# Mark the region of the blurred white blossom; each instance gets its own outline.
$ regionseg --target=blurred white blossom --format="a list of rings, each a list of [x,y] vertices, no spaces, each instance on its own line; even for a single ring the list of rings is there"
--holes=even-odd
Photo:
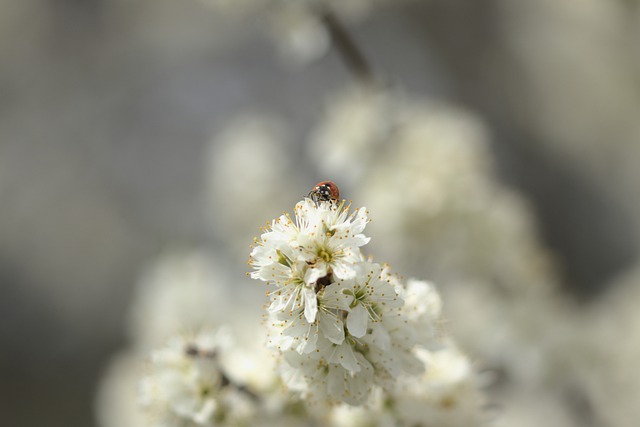
[[[230,425],[238,425],[252,416],[256,410],[254,398],[244,387],[233,383],[225,372],[222,360],[230,338],[221,331],[214,332],[201,332],[193,338],[178,337],[173,339],[163,348],[152,353],[148,364],[147,371],[140,384],[140,398],[144,409],[148,414],[151,426],[214,426],[223,423]]]
[[[187,332],[211,325],[221,324],[228,317],[229,309],[223,302],[232,298],[226,287],[227,278],[225,270],[214,262],[212,253],[193,251],[188,253],[175,250],[159,259],[144,271],[134,292],[133,305],[130,314],[131,336],[134,342],[146,351],[164,342],[178,332]]]
[[[399,390],[388,405],[392,407],[394,412],[399,420],[399,424],[404,426],[435,425],[445,427],[483,425],[487,424],[488,418],[485,408],[486,403],[483,394],[479,391],[482,385],[478,376],[469,360],[453,345],[448,345],[441,350],[432,352],[421,351],[419,355],[428,367],[422,378],[410,378],[400,385]]]
[[[289,156],[290,148],[290,129],[280,120],[268,114],[245,114],[226,123],[213,137],[207,152],[207,164],[205,180],[206,208],[206,222],[213,225],[214,235],[223,240],[227,248],[233,251],[238,260],[245,256],[246,246],[253,236],[256,225],[261,223],[266,213],[275,214],[281,212],[281,207],[291,200],[291,194],[295,194],[294,183],[283,171],[293,169],[293,159]]]
[[[309,137],[309,158],[313,160],[324,174],[342,182],[353,182],[363,178],[375,156],[378,156],[394,125],[395,100],[385,90],[377,90],[369,86],[354,86],[328,97],[325,103],[325,117],[316,126]]]
[[[223,335],[211,335],[206,332],[225,326],[235,345],[227,345],[213,363],[217,363],[224,358],[226,375],[239,383],[258,390],[276,390],[278,386],[274,373],[275,361],[264,347],[265,338],[260,328],[255,325],[260,323],[259,302],[254,295],[230,290],[228,271],[216,262],[214,254],[200,250],[185,251],[174,249],[157,260],[144,271],[135,290],[129,317],[130,345],[112,360],[102,379],[97,396],[97,411],[101,427],[132,427],[155,426],[158,419],[155,415],[144,418],[137,397],[140,391],[137,386],[144,372],[142,363],[151,351],[163,346],[169,346],[158,354],[180,356],[179,347],[188,342],[195,344],[197,348],[213,350],[212,346],[224,345]],[[186,400],[196,383],[162,374],[144,382],[155,385],[142,391],[153,413],[171,414],[162,386],[167,384],[163,378],[175,379],[184,393],[178,398]],[[202,411],[199,416],[204,416],[211,407],[211,402],[201,399],[199,407],[193,397],[190,404],[192,409],[198,407]],[[158,359],[154,369],[172,369],[179,365],[164,363],[167,359],[163,356]],[[193,382],[200,372],[193,366]],[[236,397],[225,394],[225,400]]]
[[[490,425],[485,398],[480,390],[483,386],[481,379],[468,359],[454,345],[445,345],[440,351],[418,351],[418,355],[428,368],[423,375],[400,378],[393,393],[375,395],[368,407],[349,407],[343,406],[335,408],[331,414],[332,425],[343,427],[383,427],[438,426],[449,427]]]
[[[97,389],[95,410],[99,427],[146,427],[146,417],[139,405],[137,384],[143,373],[143,361],[146,356],[144,353],[135,351],[125,351],[112,357],[103,373]]]

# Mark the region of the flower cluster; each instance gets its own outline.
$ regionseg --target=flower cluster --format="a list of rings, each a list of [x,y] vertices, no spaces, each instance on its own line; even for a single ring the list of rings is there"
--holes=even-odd
[[[487,425],[488,418],[484,407],[486,403],[480,389],[481,378],[475,373],[472,365],[453,343],[446,343],[441,350],[433,352],[421,349],[416,353],[429,367],[423,375],[400,378],[393,393],[376,393],[369,405],[356,407],[343,405],[334,409],[331,413],[331,425],[339,427],[387,427],[391,426],[408,427],[434,426],[443,427],[476,426]]]
[[[295,221],[286,214],[275,220],[260,238],[251,255],[252,277],[276,286],[269,294],[269,344],[280,352],[284,361],[283,374],[290,388],[300,391],[310,400],[324,402],[342,401],[352,405],[365,403],[376,385],[389,390],[401,374],[418,374],[424,370],[424,364],[416,357],[414,349],[419,342],[418,324],[425,331],[433,331],[436,320],[413,310],[413,305],[406,305],[400,294],[412,293],[385,267],[364,258],[360,248],[370,241],[363,233],[368,220],[366,208],[361,208],[350,213],[350,206],[334,201],[316,201],[306,198],[295,206]]]
[[[175,338],[165,347],[152,353],[147,373],[140,383],[140,399],[154,425],[163,426],[177,425],[208,426],[218,425],[222,422],[230,424],[238,424],[251,418],[256,409],[253,395],[246,388],[236,385],[227,375],[220,361],[221,353],[225,346],[225,334],[220,331],[216,334],[210,333],[202,333],[192,339]]]

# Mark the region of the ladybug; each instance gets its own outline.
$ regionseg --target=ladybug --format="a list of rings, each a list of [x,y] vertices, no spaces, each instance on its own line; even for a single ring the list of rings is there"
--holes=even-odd
[[[327,201],[334,202],[338,201],[340,197],[340,192],[337,186],[334,182],[330,181],[322,181],[315,185],[313,189],[309,193],[307,197],[311,199],[315,202]]]

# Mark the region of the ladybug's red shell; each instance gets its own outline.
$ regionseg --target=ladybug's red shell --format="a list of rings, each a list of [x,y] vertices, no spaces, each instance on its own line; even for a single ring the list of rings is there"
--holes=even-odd
[[[313,190],[309,193],[309,197],[316,201],[337,201],[340,197],[340,193],[339,189],[336,184],[331,181],[322,181],[314,186]]]

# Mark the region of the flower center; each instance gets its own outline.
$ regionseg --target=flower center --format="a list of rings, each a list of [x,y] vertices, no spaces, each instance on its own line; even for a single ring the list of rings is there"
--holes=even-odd
[[[319,248],[316,255],[327,263],[330,263],[333,259],[333,254],[325,248]]]

